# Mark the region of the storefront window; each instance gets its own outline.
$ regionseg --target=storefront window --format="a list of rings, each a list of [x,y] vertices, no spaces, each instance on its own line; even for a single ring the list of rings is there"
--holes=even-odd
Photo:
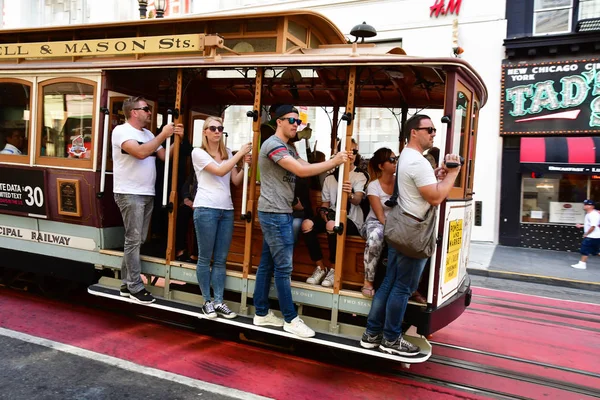
[[[539,35],[549,34],[566,33],[571,31],[572,0],[535,0],[534,5],[534,34]]]
[[[579,5],[579,19],[600,18],[600,0],[580,0]]]
[[[30,142],[30,100],[31,89],[29,84],[20,82],[15,80],[9,80],[5,81],[0,81],[0,157],[3,161],[18,162],[26,162],[29,157],[25,157],[28,153],[28,146]]]
[[[546,175],[542,177],[523,178],[521,222],[538,223],[574,224],[582,222],[584,217],[583,202],[589,196],[590,178],[585,175]],[[594,186],[596,191],[600,194],[600,180]]]

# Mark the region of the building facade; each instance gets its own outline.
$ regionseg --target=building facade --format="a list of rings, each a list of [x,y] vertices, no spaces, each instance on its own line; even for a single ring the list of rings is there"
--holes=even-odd
[[[582,202],[588,198],[600,201],[600,0],[569,0],[541,1],[507,0],[508,35],[505,41],[506,55],[502,68],[502,96],[500,133],[503,138],[500,225],[500,244],[506,245],[567,251],[576,251],[579,247],[582,232],[574,224],[583,222],[584,214]]]

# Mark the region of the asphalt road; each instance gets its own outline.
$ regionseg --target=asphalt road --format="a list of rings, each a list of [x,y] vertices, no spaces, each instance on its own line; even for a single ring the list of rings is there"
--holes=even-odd
[[[67,346],[56,349],[5,336],[0,331],[0,359],[2,359],[0,377],[0,399],[15,400],[51,400],[58,399],[65,400],[108,399],[131,400],[185,400],[192,399],[213,400],[246,398],[251,399],[260,397],[222,387],[224,392],[231,391],[232,396],[214,393],[215,385],[196,380],[184,378],[119,360],[114,363],[108,358],[101,361],[91,359],[94,355],[89,352],[73,349],[77,354],[65,352]]]

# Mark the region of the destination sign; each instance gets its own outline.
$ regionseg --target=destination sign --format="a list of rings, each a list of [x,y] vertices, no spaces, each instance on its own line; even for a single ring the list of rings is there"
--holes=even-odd
[[[6,212],[11,213],[42,218],[46,218],[47,212],[45,181],[45,171],[41,169],[19,168],[3,168],[0,180],[0,213]]]
[[[517,134],[522,135],[534,134],[600,134],[600,59],[591,59],[583,61],[554,61],[520,64],[503,64],[502,84],[501,135]]]
[[[200,52],[204,50],[205,40],[205,34],[187,34],[183,35],[156,36],[91,40],[81,40],[57,42],[17,43],[0,45],[0,59],[15,58],[65,57],[78,56],[132,55],[137,54],[167,53]]]

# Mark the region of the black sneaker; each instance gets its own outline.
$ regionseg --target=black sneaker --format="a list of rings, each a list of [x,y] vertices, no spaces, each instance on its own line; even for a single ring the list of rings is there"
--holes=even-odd
[[[203,313],[208,317],[206,318],[212,319],[217,318],[217,314],[215,311],[215,309],[213,303],[209,301],[208,301],[203,305],[202,309]]]
[[[384,338],[381,343],[379,349],[384,352],[389,354],[405,356],[412,356],[417,354],[420,352],[420,348],[404,339],[400,336],[399,338],[392,342],[388,341]]]
[[[229,309],[225,303],[221,303],[214,306],[214,309],[218,315],[219,316],[229,319],[233,319],[233,318],[237,317],[237,314]]]
[[[372,349],[377,347],[381,344],[383,337],[382,333],[377,334],[375,335],[371,335],[366,332],[362,334],[362,338],[360,342],[360,344],[363,348]]]
[[[131,294],[126,284],[124,284],[120,286],[120,296],[125,297],[130,297]]]
[[[130,293],[130,298],[142,304],[148,304],[152,303],[156,300],[155,299],[150,292],[149,293],[146,289],[142,289],[142,290],[136,293]]]

